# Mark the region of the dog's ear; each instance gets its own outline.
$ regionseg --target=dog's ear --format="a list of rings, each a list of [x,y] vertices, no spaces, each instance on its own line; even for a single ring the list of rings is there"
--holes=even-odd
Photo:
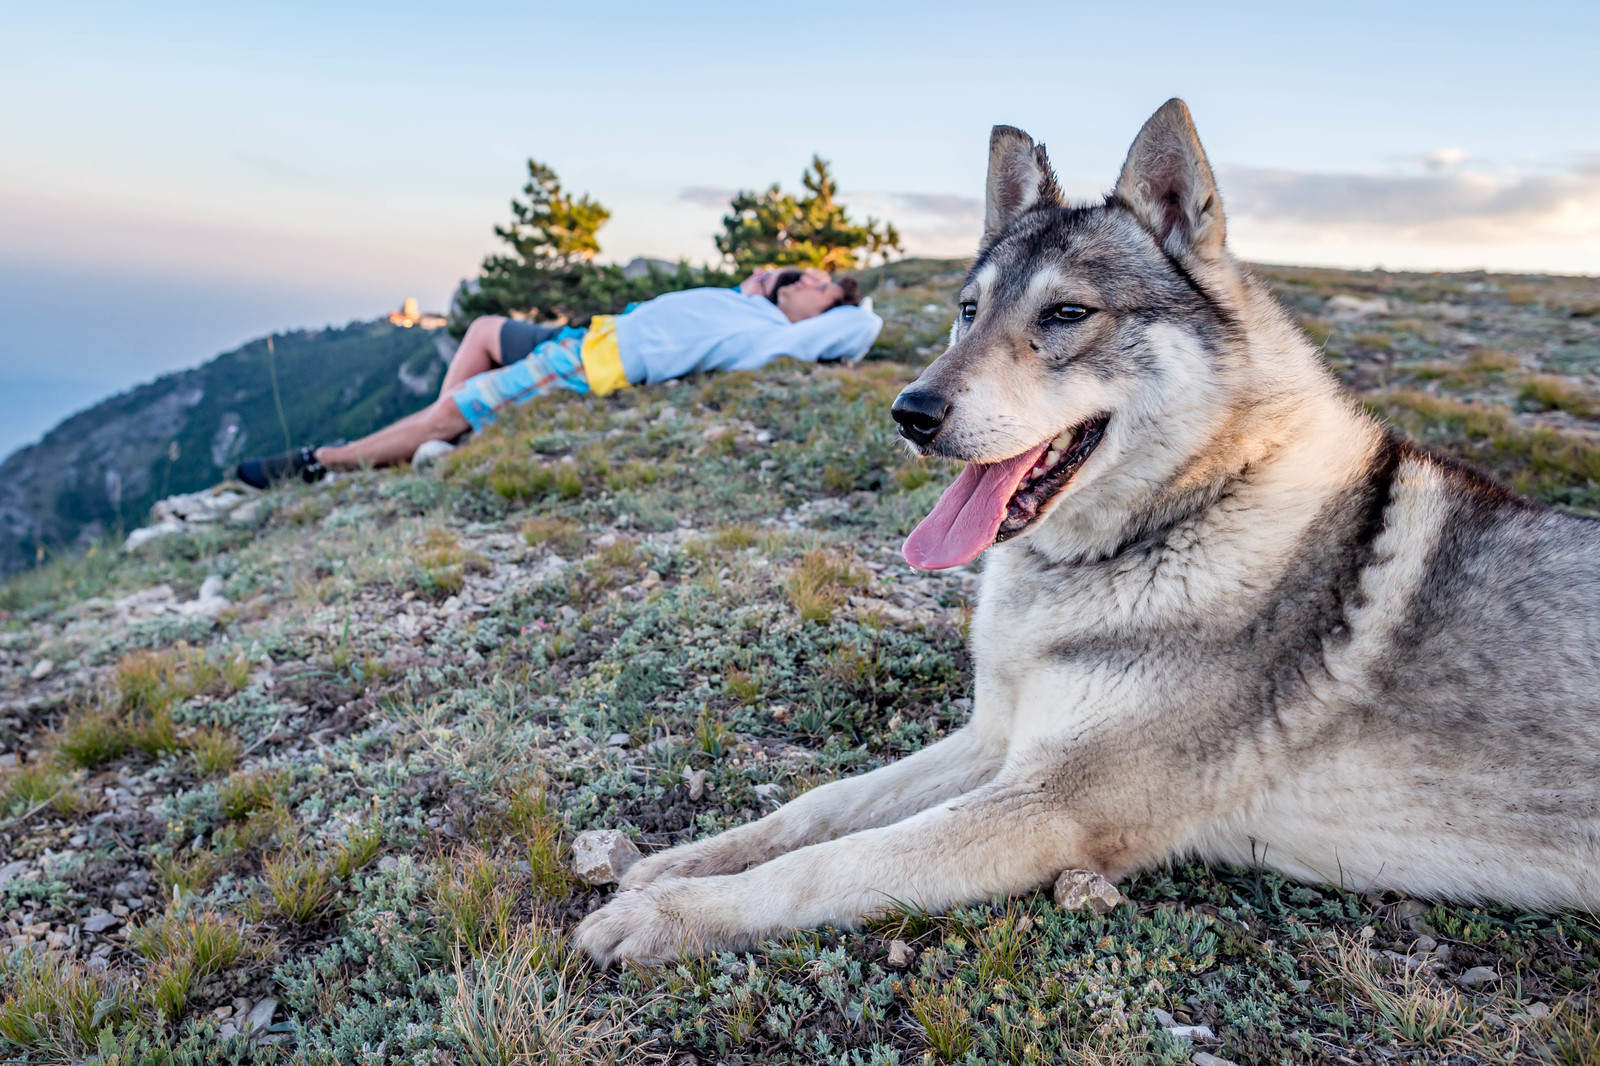
[[[1060,205],[1061,197],[1043,145],[1036,145],[1026,133],[1013,127],[996,125],[991,134],[984,223],[984,244],[990,243],[1020,215],[1039,204]]]
[[[1225,237],[1224,215],[1213,175],[1188,109],[1182,100],[1175,98],[1163,105],[1146,123],[1132,145],[1116,185],[1115,196],[1147,226],[1170,254],[1192,253],[1208,260],[1222,254]]]

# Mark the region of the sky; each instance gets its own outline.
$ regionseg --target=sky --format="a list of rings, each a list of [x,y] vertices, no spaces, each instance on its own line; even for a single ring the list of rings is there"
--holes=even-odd
[[[1600,272],[1600,86],[1591,52],[1600,34],[1600,3],[1326,5],[989,3],[812,4],[456,2],[98,3],[6,1],[0,64],[0,456],[99,399],[271,332],[373,318],[412,295],[436,310],[491,251],[531,155],[612,209],[601,258],[710,258],[725,199],[737,188],[793,187],[814,151],[832,161],[847,205],[897,224],[909,254],[967,256],[977,238],[989,126],[1008,122],[1046,143],[1065,189],[1085,198],[1108,190],[1139,124],[1170,95],[1187,99],[1219,179],[1235,252],[1246,259],[1362,267]]]

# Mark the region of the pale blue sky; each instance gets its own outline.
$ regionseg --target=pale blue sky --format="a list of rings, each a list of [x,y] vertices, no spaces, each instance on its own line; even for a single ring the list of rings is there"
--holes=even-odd
[[[92,401],[270,331],[373,317],[410,294],[436,309],[489,250],[531,154],[612,208],[605,255],[707,258],[720,212],[705,191],[794,183],[813,150],[833,160],[849,202],[900,224],[912,253],[963,255],[971,249],[989,125],[1007,121],[1047,142],[1066,187],[1084,196],[1107,188],[1139,123],[1169,95],[1187,98],[1220,176],[1237,250],[1255,258],[1357,265],[1508,268],[1600,272],[1600,95],[1592,48],[1600,33],[1600,4],[1141,5],[1121,16],[1105,4],[756,4],[72,3],[5,4],[0,83],[0,456]]]

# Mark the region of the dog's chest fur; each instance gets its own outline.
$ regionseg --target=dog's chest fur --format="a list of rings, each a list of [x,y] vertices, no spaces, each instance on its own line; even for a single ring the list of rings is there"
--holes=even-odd
[[[1540,727],[1522,706],[1486,696],[1476,714],[1452,711],[1448,663],[1478,663],[1484,654],[1444,635],[1426,646],[1397,649],[1443,578],[1439,560],[1456,500],[1438,468],[1378,434],[1346,433],[1347,447],[1278,456],[1277,467],[1241,481],[1202,513],[1108,559],[1056,564],[1023,542],[991,551],[972,635],[977,687],[974,727],[1003,738],[1012,764],[1031,765],[1038,784],[1104,836],[1101,860],[1112,874],[1185,852],[1238,863],[1265,862],[1298,876],[1361,887],[1381,882],[1437,895],[1488,895],[1531,902],[1598,894],[1585,880],[1600,856],[1596,841],[1574,851],[1573,788],[1588,789],[1590,806],[1600,802],[1600,718],[1593,707],[1571,711],[1574,748],[1539,760],[1518,759],[1516,789],[1526,795],[1557,791],[1547,811],[1501,809],[1481,799],[1507,784],[1508,746]],[[1543,855],[1536,879],[1523,868],[1529,851]],[[1408,675],[1405,656],[1426,665]],[[1542,668],[1531,661],[1516,668],[1533,675]]]

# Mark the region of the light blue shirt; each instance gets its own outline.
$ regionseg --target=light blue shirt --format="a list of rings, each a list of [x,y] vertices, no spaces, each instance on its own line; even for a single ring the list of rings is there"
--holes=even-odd
[[[657,383],[701,371],[755,369],[782,355],[812,362],[854,358],[866,354],[882,328],[882,320],[870,310],[845,304],[794,324],[767,298],[722,288],[699,288],[664,294],[641,304],[615,320],[619,356],[630,384]]]

